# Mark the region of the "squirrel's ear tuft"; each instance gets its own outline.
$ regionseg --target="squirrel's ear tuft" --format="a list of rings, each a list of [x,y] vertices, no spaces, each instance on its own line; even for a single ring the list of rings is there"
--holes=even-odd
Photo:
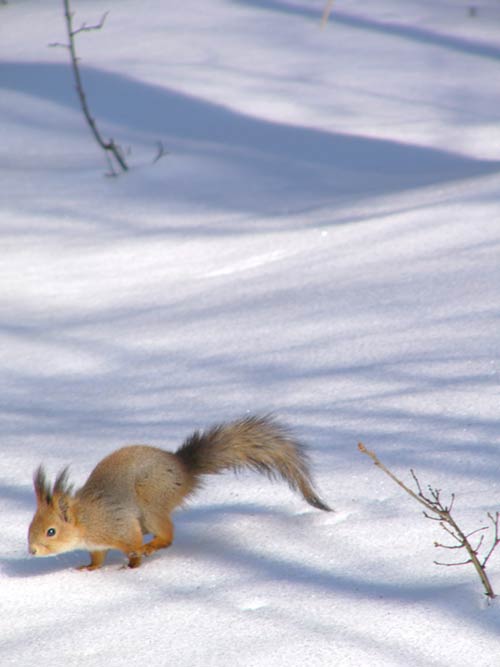
[[[69,475],[67,466],[57,475],[52,492],[52,497],[58,497],[64,495],[70,495],[72,490],[72,486],[68,484],[68,477]]]
[[[52,489],[47,479],[45,471],[41,464],[34,474],[33,478],[35,493],[38,505],[60,505],[62,498],[69,497],[71,493],[72,488],[68,483],[68,467],[64,468],[58,475]]]
[[[38,505],[47,504],[51,504],[52,496],[49,484],[46,477],[45,471],[42,465],[40,465],[35,472],[33,478],[34,487],[37,503]]]
[[[68,467],[65,467],[58,475],[53,486],[51,502],[55,510],[58,511],[61,517],[64,521],[69,522],[70,518],[71,500],[72,502],[71,494],[72,488],[68,483]]]

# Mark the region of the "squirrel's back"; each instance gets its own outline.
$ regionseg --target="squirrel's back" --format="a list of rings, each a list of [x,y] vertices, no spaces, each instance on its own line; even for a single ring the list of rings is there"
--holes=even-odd
[[[140,506],[150,504],[160,497],[162,508],[170,513],[193,489],[192,476],[187,473],[183,464],[175,454],[155,447],[144,445],[130,445],[115,451],[106,457],[97,465],[84,485],[75,495],[82,500],[91,500],[100,497],[104,500],[113,498],[113,505],[121,506],[135,504]]]

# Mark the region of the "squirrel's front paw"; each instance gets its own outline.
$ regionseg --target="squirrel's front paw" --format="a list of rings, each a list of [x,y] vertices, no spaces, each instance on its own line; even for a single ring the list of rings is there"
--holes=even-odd
[[[82,565],[75,568],[75,570],[80,571],[93,571],[101,568],[103,566],[100,564],[94,564],[92,563],[88,565]]]
[[[142,560],[142,556],[136,553],[130,553],[132,554],[128,554],[129,561],[128,562],[128,567],[131,568],[136,568],[140,566]]]

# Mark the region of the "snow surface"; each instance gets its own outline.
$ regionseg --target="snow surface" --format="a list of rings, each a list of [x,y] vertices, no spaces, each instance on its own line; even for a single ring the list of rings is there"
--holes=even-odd
[[[77,22],[96,22],[109,9],[104,30],[77,37],[88,101],[102,131],[130,150],[131,172],[113,180],[78,108],[65,50],[46,46],[64,38],[61,2],[14,0],[0,6],[1,404],[0,664],[5,665],[327,666],[499,667],[500,611],[496,600],[489,605],[471,567],[436,567],[434,541],[447,539],[438,526],[424,519],[418,506],[356,450],[360,439],[409,484],[412,467],[424,482],[456,494],[456,515],[468,531],[484,525],[486,513],[500,508],[500,304],[500,86],[500,2],[477,0],[475,17],[462,0],[337,0],[326,29],[319,28],[325,0],[211,0],[205,3],[118,0],[73,2]],[[319,493],[337,509],[333,515],[314,511],[284,486],[250,474],[211,478],[190,506],[176,515],[176,542],[135,570],[122,569],[123,556],[114,552],[103,570],[85,574],[71,569],[88,558],[81,552],[50,559],[28,559],[25,536],[34,508],[31,472],[42,460],[52,474],[70,462],[73,482],[80,485],[100,458],[124,443],[145,442],[173,449],[196,428],[251,413],[273,412],[309,444]],[[487,572],[500,593],[500,553],[494,553]],[[152,165],[158,140],[170,153]]]

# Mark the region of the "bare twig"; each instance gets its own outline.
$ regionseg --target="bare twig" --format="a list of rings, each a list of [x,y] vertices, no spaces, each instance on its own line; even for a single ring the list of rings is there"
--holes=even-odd
[[[333,8],[334,0],[328,0],[323,13],[321,23],[321,27],[324,27],[328,21],[332,8]]]
[[[84,23],[78,28],[73,28],[73,14],[70,9],[70,4],[69,0],[63,0],[64,11],[68,40],[67,44],[54,43],[52,46],[62,46],[68,49],[77,93],[84,116],[98,145],[105,151],[111,168],[110,175],[117,175],[113,165],[113,161],[110,156],[112,156],[122,171],[127,171],[128,167],[127,163],[120,148],[113,139],[105,140],[99,131],[89,108],[83,86],[79,68],[75,45],[75,36],[82,32],[87,32],[101,29],[103,26],[108,13],[103,15],[99,23],[92,25],[88,25]]]
[[[102,29],[105,21],[110,11],[106,11],[102,16],[98,24],[88,26],[85,22],[78,28],[72,30],[71,34],[73,37],[82,32],[86,32],[98,30]]]
[[[494,536],[492,544],[490,549],[487,553],[482,563],[482,567],[485,568],[487,563],[493,552],[500,542],[499,527],[500,516],[500,512],[498,510],[494,516],[488,512],[488,517],[493,524],[494,532]]]
[[[375,453],[367,449],[363,444],[359,442],[358,449],[372,459],[374,463],[414,499],[426,508],[423,513],[426,518],[439,521],[440,525],[446,533],[450,535],[457,544],[451,545],[445,545],[435,542],[434,546],[446,549],[465,549],[468,555],[467,560],[457,563],[442,563],[434,560],[437,565],[450,566],[473,564],[485,590],[486,595],[490,598],[494,598],[495,594],[485,570],[488,561],[496,547],[500,542],[499,528],[500,518],[500,513],[496,511],[495,515],[488,513],[488,517],[494,528],[494,535],[492,545],[482,561],[478,555],[484,541],[484,531],[488,530],[488,526],[481,527],[467,534],[462,531],[451,514],[456,496],[452,494],[448,506],[443,502],[441,496],[441,490],[428,486],[428,496],[424,493],[415,472],[411,469],[411,474],[418,492],[413,491],[395,475],[380,461]],[[472,545],[469,538],[480,532],[483,532],[476,547]]]
[[[362,443],[358,443],[358,448],[361,452],[369,456],[373,460],[374,464],[382,470],[402,488],[418,502],[427,508],[432,509],[429,504],[425,499],[418,484],[418,489],[419,493],[417,494],[413,491],[394,475],[378,458],[375,452],[368,450]],[[414,475],[413,470],[412,473]]]
[[[161,141],[157,141],[157,152],[153,160],[153,164],[157,162],[163,157],[169,153],[170,152],[166,149]]]
[[[434,559],[433,563],[439,566],[448,567],[452,567],[465,565],[473,563],[474,562],[470,559],[461,562],[445,563],[435,560]],[[495,597],[495,595],[489,595],[489,593],[485,593],[490,597]],[[442,545],[436,544],[434,545],[436,546],[440,546]]]

